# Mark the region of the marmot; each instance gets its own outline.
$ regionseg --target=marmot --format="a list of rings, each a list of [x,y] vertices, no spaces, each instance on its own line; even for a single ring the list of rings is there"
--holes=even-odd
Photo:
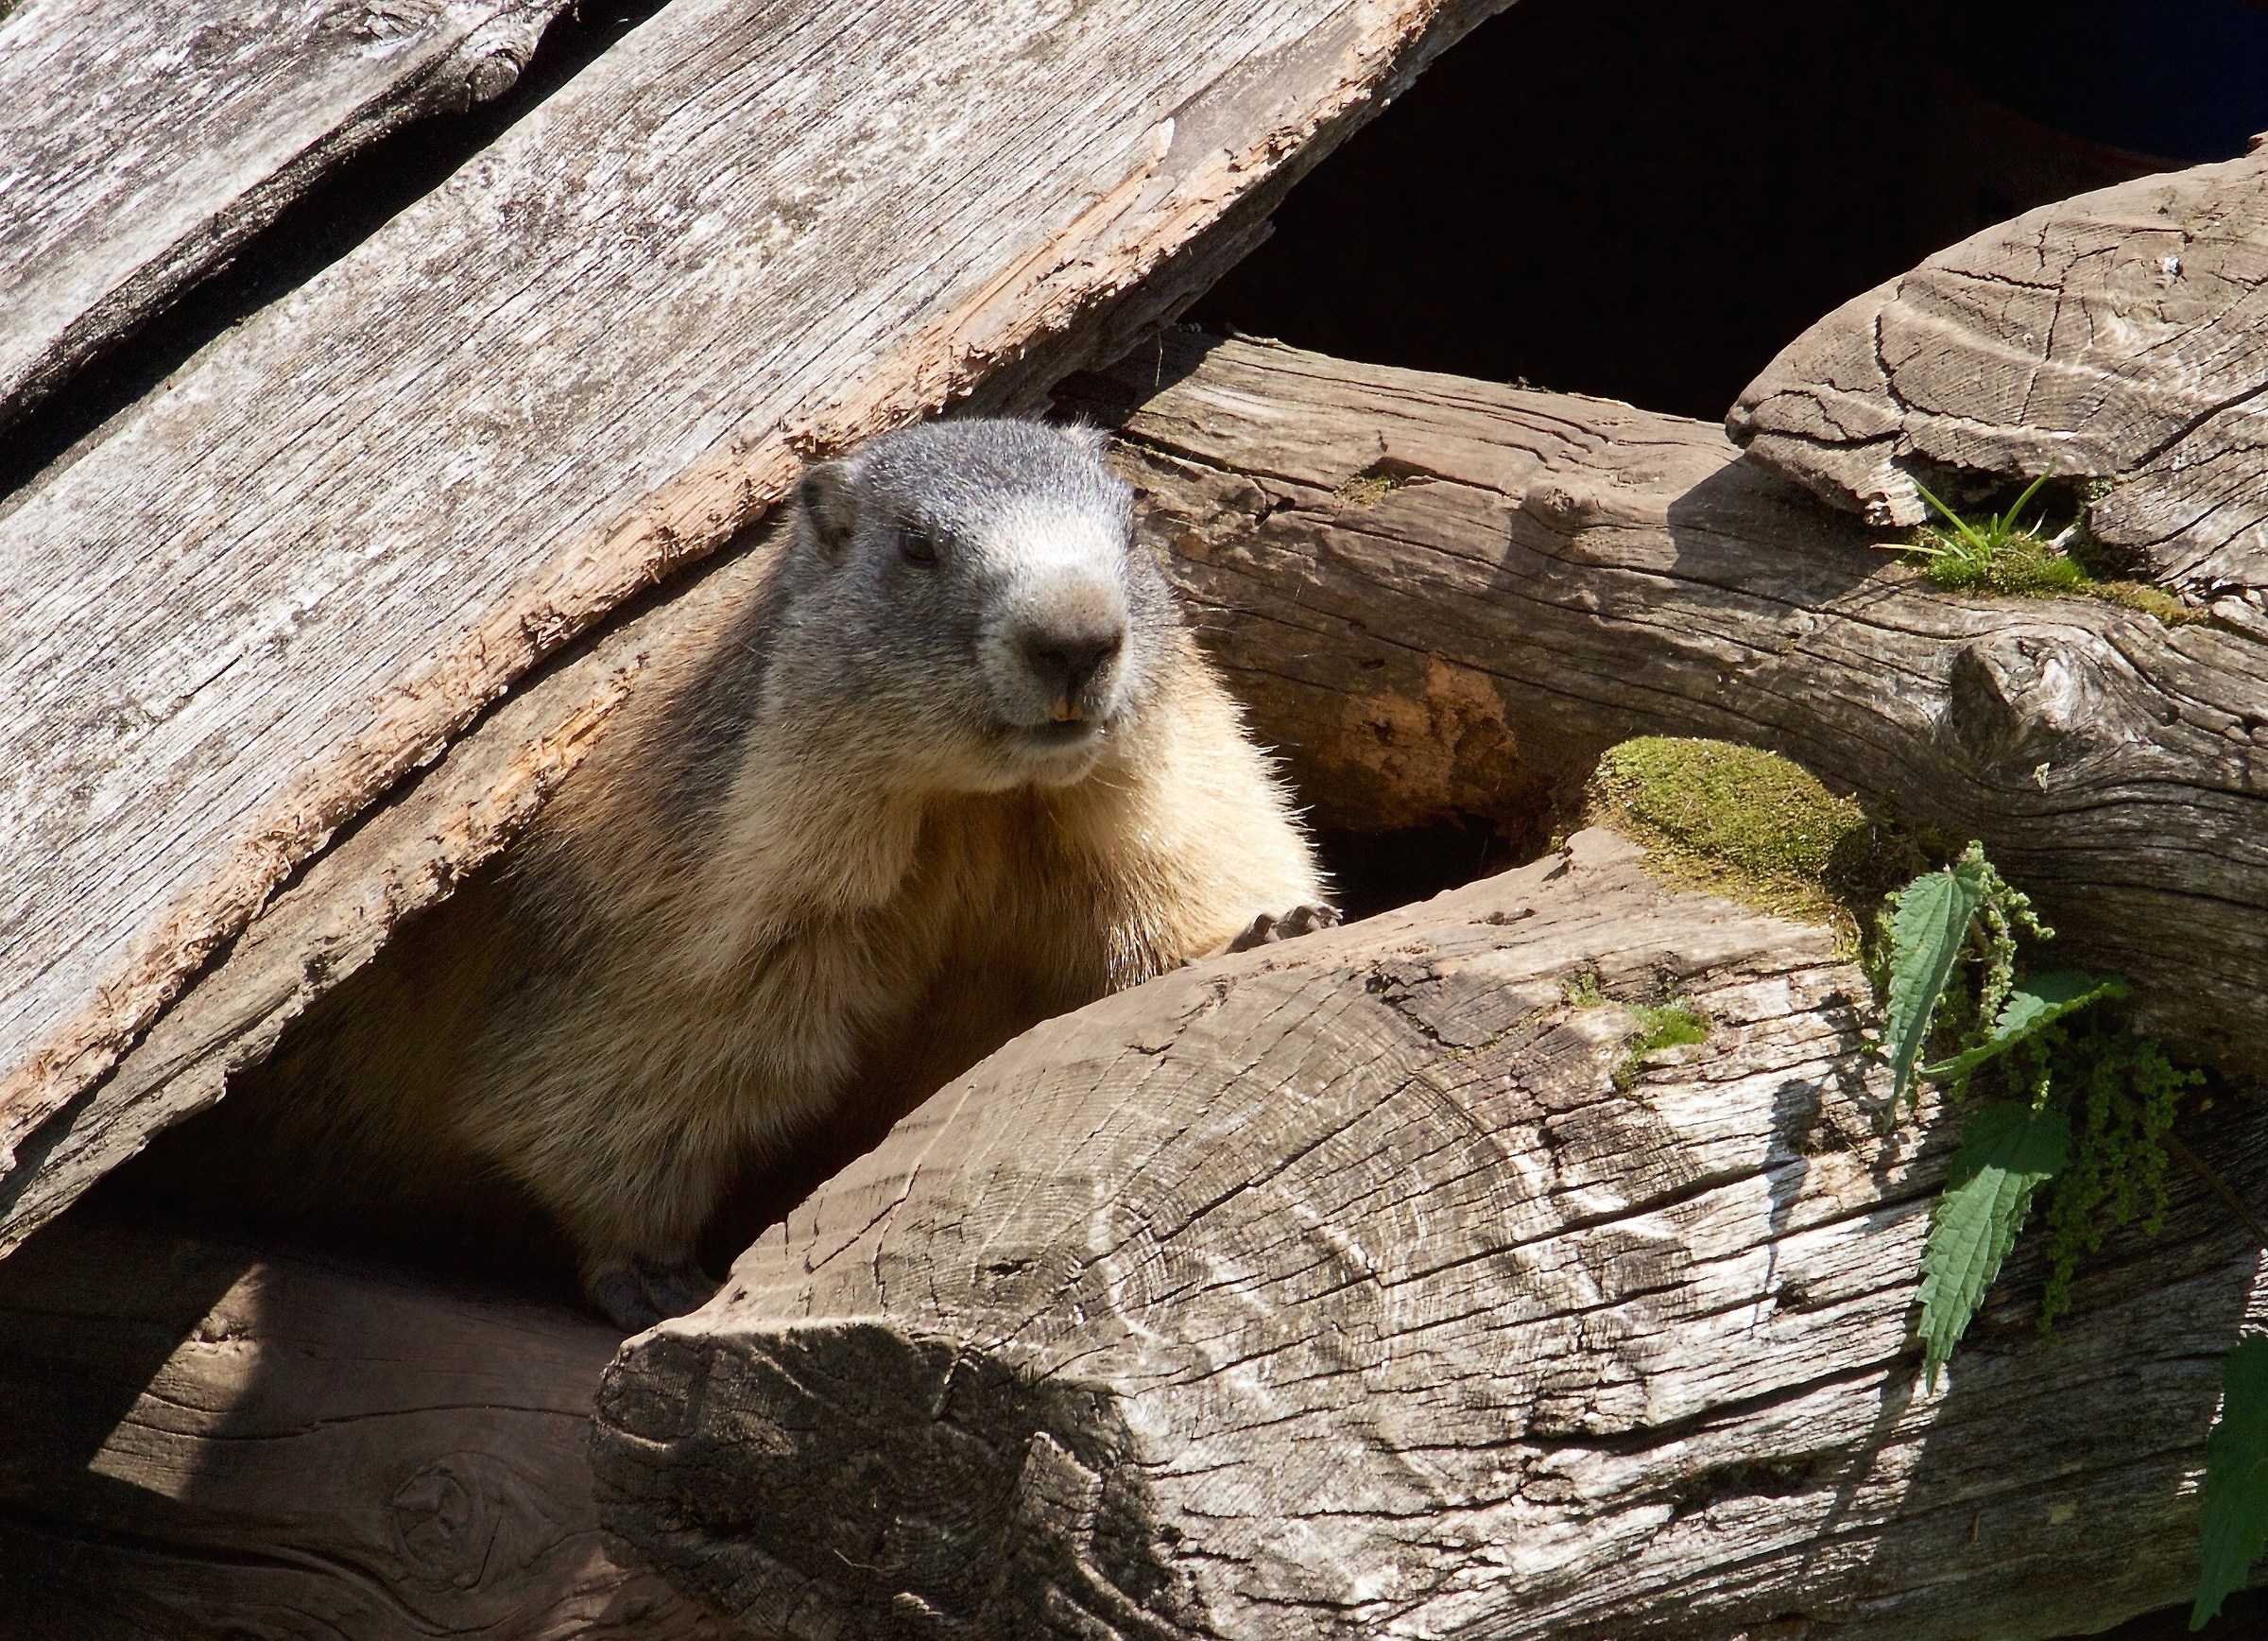
[[[1032,422],[967,419],[888,434],[801,478],[793,538],[760,593],[709,653],[644,687],[494,877],[432,936],[411,933],[231,1098],[232,1145],[256,1135],[264,1178],[331,1194],[318,1163],[348,1159],[370,1184],[519,1183],[572,1240],[588,1297],[626,1328],[690,1309],[714,1288],[692,1256],[696,1235],[743,1166],[807,1131],[857,1084],[881,1080],[909,1105],[1028,1026],[1211,951],[1334,921],[1310,844],[1267,758],[1183,625],[1168,582],[1134,536],[1131,489],[1104,465],[1100,434]]]

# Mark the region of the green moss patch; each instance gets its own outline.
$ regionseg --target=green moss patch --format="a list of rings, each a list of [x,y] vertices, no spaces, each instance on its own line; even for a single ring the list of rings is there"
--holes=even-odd
[[[1925,526],[1916,529],[1909,547],[1932,581],[1948,590],[1983,592],[2006,596],[2039,596],[2078,592],[2093,584],[2093,579],[2082,564],[2036,533],[2015,530],[1984,546],[1967,540],[1947,527]]]
[[[1707,1041],[1710,1022],[1682,998],[1658,1006],[1635,1005],[1632,1010],[1640,1021],[1641,1034],[1631,1044],[1631,1053],[1638,1058],[1658,1049],[1700,1044]]]
[[[1885,888],[1933,863],[1903,835],[1874,822],[1854,798],[1837,796],[1798,765],[1769,752],[1721,741],[1648,736],[1624,742],[1605,754],[1586,791],[1586,820],[1625,836],[1647,850],[1650,869],[1665,882],[1724,895],[1777,916],[1831,926],[1847,954],[1858,953],[1862,913],[1868,916]]]
[[[1710,1022],[1683,999],[1674,999],[1660,1006],[1633,1005],[1631,1011],[1639,1022],[1639,1032],[1630,1041],[1625,1057],[1614,1074],[1613,1081],[1617,1090],[1625,1092],[1636,1084],[1647,1056],[1660,1050],[1706,1043]]]
[[[1573,1008],[1593,1008],[1603,1006],[1606,1001],[1597,974],[1590,970],[1583,970],[1564,979],[1561,983],[1562,998],[1567,1005]]]
[[[1908,549],[1932,582],[1947,590],[2015,596],[2085,596],[2116,603],[2153,617],[2168,627],[2196,623],[2208,618],[2163,589],[2133,580],[2099,579],[2086,563],[2034,533],[2015,532],[2002,539],[1990,553],[1979,553],[1947,530],[1934,527],[1918,527]]]
[[[1332,493],[1342,507],[1360,510],[1374,507],[1385,497],[1410,481],[1407,472],[1392,471],[1381,461],[1342,482]]]
[[[2129,580],[2095,580],[2079,589],[2087,596],[2117,603],[2149,615],[2168,627],[2204,623],[2209,619],[2206,613],[2186,604],[2161,588]]]

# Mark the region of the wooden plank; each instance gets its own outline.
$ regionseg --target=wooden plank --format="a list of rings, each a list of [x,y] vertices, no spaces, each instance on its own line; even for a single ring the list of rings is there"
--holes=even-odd
[[[2054,958],[2128,974],[2144,1018],[2198,1060],[2257,1075],[2268,1070],[2268,1036],[2254,1002],[2268,958],[2268,650],[2240,632],[2156,619],[2094,599],[1985,598],[1947,594],[1873,547],[1864,526],[1738,453],[1718,427],[1607,403],[1180,334],[1107,373],[1066,385],[1065,402],[1123,425],[1127,472],[1145,495],[1143,531],[1164,551],[1209,645],[1265,737],[1287,749],[1297,789],[1333,824],[1419,823],[1570,791],[1606,746],[1639,733],[1701,735],[1768,747],[1950,836],[1979,838],[2061,932]]]
[[[312,1635],[375,1641],[443,1635],[524,1640],[597,1634],[638,1641],[705,1641],[723,1632],[712,1615],[601,1544],[586,1455],[593,1393],[618,1337],[577,1314],[525,1302],[447,1290],[395,1275],[180,1235],[122,1220],[76,1218],[0,1270],[0,1388],[11,1411],[11,1437],[0,1460],[0,1630],[11,1635],[99,1638]]]
[[[1727,420],[1733,437],[1761,458],[1880,526],[1913,526],[1933,517],[1916,484],[1960,499],[1978,475],[2013,482],[2051,473],[2087,491],[2088,527],[2102,543],[2139,558],[2150,574],[2258,635],[2268,635],[2268,487],[2258,457],[2268,428],[2268,154],[2128,181],[2029,212],[1935,254],[1914,270],[1847,302],[1792,343],[1744,393]]]
[[[601,1387],[592,1459],[609,1530],[756,1634],[1197,1638],[1487,1636],[1502,1641],[1650,1636],[2027,1641],[2103,1626],[2187,1596],[2197,1563],[2196,1476],[2219,1394],[2218,1354],[2268,1314],[2258,1249],[2207,1190],[2184,1177],[2163,1238],[2118,1237],[2049,1342],[2033,1326],[2041,1245],[2022,1248],[1942,1380],[1924,1388],[1909,1330],[1921,1242],[1957,1121],[1895,1109],[1885,1067],[1864,1045],[1864,977],[1832,958],[1830,937],[1652,884],[1620,839],[1588,831],[1545,861],[1349,927],[1185,970],[1040,1026],[946,1088],[749,1249],[710,1305],[629,1340]],[[1707,1041],[1628,1064],[1635,1003],[1680,993],[1711,1021]],[[2241,1189],[2268,1186],[2268,1149],[2242,1136]],[[1609,1002],[1569,994],[1586,973]]]
[[[532,665],[675,568],[713,550],[782,495],[803,458],[979,389],[1005,404],[1085,361],[1114,353],[1247,238],[1281,187],[1496,0],[888,1],[850,14],[814,1],[679,0],[358,250],[215,343],[0,512],[0,805],[13,821],[0,837],[0,1150],[86,1090],[284,879],[406,771],[430,759]]]
[[[200,0],[156,6],[137,0],[34,0],[9,13],[0,51],[0,428],[6,427],[249,239],[342,160],[408,122],[498,96],[513,84],[563,0]]]

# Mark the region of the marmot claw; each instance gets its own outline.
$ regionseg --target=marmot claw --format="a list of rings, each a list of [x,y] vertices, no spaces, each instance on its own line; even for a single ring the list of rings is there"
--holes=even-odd
[[[666,1319],[695,1310],[714,1294],[718,1287],[688,1253],[666,1259],[638,1255],[596,1270],[585,1281],[590,1298],[614,1323],[629,1332],[641,1332]]]
[[[1337,909],[1328,905],[1309,904],[1300,906],[1280,917],[1270,913],[1261,913],[1245,931],[1233,939],[1222,949],[1224,953],[1234,953],[1339,925],[1342,920]]]

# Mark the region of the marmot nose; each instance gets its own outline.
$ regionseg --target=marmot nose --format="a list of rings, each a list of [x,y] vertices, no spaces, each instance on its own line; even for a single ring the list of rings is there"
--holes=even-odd
[[[1028,666],[1064,710],[1074,709],[1081,692],[1118,655],[1124,640],[1123,629],[1101,633],[1033,631],[1025,633],[1022,647]],[[1074,709],[1068,716],[1078,717]]]

